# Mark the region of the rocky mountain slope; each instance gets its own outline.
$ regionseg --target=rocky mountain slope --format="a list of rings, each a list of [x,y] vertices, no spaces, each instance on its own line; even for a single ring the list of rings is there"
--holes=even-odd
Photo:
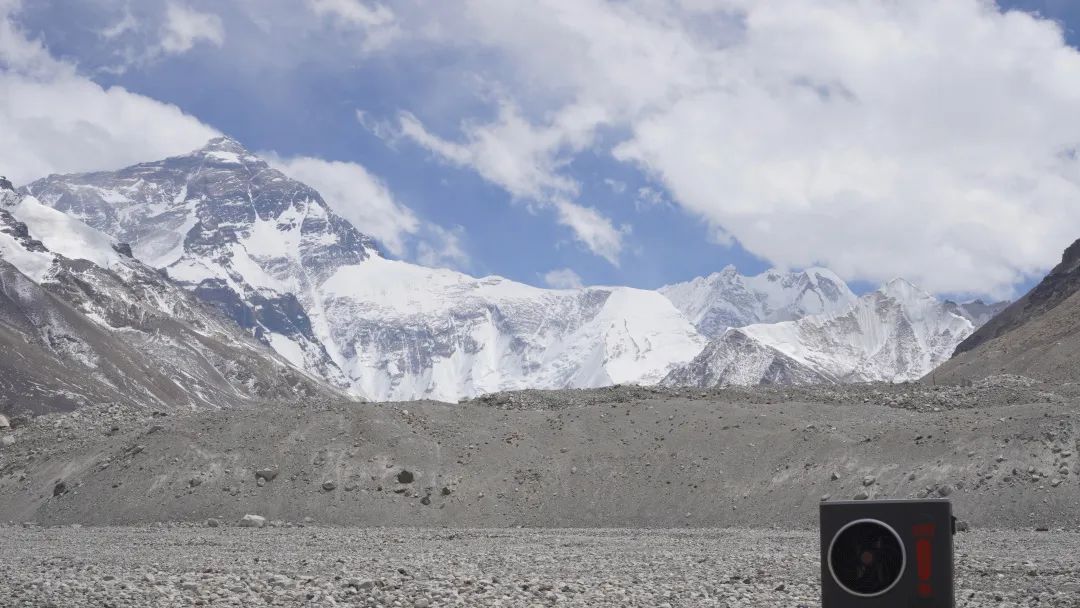
[[[742,276],[730,264],[720,272],[686,282],[665,286],[659,289],[691,322],[700,333],[710,339],[721,335],[726,329],[761,323],[771,323],[796,320],[809,315],[842,312],[854,305],[857,298],[844,281],[827,269],[814,268],[799,272],[784,272],[774,269],[753,277]]]
[[[806,388],[787,387],[717,390],[620,387],[582,391],[533,391],[498,394],[452,406],[428,401],[385,405],[333,403],[302,410],[290,406],[204,410],[157,417],[144,410],[83,409],[70,414],[39,417],[8,434],[12,445],[0,446],[0,513],[14,522],[116,524],[217,519],[234,526],[247,512],[271,520],[365,526],[536,527],[814,527],[819,500],[948,496],[960,516],[976,527],[1078,527],[1074,506],[1080,498],[1080,430],[1075,392],[1003,379],[967,387],[933,387],[917,384],[848,385]]]
[[[957,346],[954,357],[935,370],[926,380],[933,382],[953,382],[975,380],[992,375],[1006,373],[1023,375],[1043,381],[1069,383],[1080,380],[1080,310],[1080,240],[1065,250],[1062,260],[1038,285]]]
[[[655,292],[625,288],[538,289],[496,277],[476,278],[446,270],[433,270],[383,258],[372,240],[333,212],[315,190],[283,175],[230,139],[218,138],[191,154],[110,172],[48,177],[25,188],[47,204],[131,245],[134,255],[213,304],[293,364],[355,394],[379,401],[426,397],[449,401],[482,393],[515,388],[587,387],[629,382],[654,382],[698,353],[705,341],[667,299]]]
[[[87,404],[117,404],[165,410],[187,407],[222,407],[257,399],[341,398],[320,382],[295,369],[153,269],[132,258],[128,248],[70,216],[39,203],[33,196],[20,196],[6,183],[0,185],[0,340],[5,354],[0,360],[0,411],[13,414],[68,410]]]
[[[693,361],[668,375],[662,383],[671,386],[710,386],[768,384],[791,384],[884,381],[896,382],[918,379],[947,359],[957,344],[976,330],[973,321],[984,305],[971,306],[972,312],[965,315],[966,308],[950,302],[942,302],[906,281],[898,279],[857,299],[854,305],[843,311],[808,316],[796,321],[754,325],[730,329],[709,343]]]

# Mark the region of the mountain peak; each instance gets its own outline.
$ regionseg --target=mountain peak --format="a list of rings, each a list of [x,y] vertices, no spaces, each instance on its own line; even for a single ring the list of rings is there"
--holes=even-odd
[[[247,154],[248,152],[244,146],[236,140],[226,135],[211,138],[199,151],[211,152],[218,151],[231,152],[241,154]]]
[[[877,292],[902,302],[908,302],[932,297],[930,294],[906,279],[899,277],[892,279],[883,285]]]

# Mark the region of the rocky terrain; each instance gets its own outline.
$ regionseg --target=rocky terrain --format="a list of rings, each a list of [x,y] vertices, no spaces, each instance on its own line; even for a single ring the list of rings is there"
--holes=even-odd
[[[73,218],[0,184],[0,341],[4,354],[0,361],[0,414],[33,414],[74,409],[87,404],[114,404],[165,410],[227,406],[239,402],[344,395],[290,365],[231,322],[159,273],[132,257],[130,248]]]
[[[664,385],[697,387],[772,384],[833,384],[876,381],[897,382],[917,380],[948,359],[959,342],[971,334],[997,306],[976,302],[961,304],[941,300],[902,279],[895,279],[875,291],[861,296],[845,307],[784,322],[760,323],[728,329],[710,341],[694,359],[670,372],[662,381]],[[832,284],[819,277],[820,284]]]
[[[44,528],[0,527],[5,549],[0,554],[0,606],[75,605],[142,606],[398,606],[412,608],[458,606],[781,607],[819,607],[818,538],[813,532],[725,529],[680,530],[506,529],[467,530],[330,528],[322,527],[243,529],[230,527],[200,528],[171,525],[127,528]],[[1074,558],[1080,544],[1078,533],[980,531],[959,535],[956,540],[957,607],[1027,607],[1074,608],[1080,593],[1080,568]]]
[[[936,382],[962,382],[999,374],[1019,374],[1050,383],[1071,384],[1080,380],[1080,305],[1080,240],[1064,252],[1061,263],[1027,294],[959,345],[954,356],[930,375]]]
[[[617,526],[621,527],[748,526],[813,527],[819,499],[948,496],[973,527],[1077,529],[1080,525],[1080,421],[1075,394],[1018,378],[998,378],[970,386],[882,385],[712,391],[626,387],[580,391],[534,391],[496,395],[454,406],[429,401],[376,405],[332,401],[300,409],[291,404],[167,415],[140,410],[94,408],[18,422],[0,450],[0,514],[14,522],[113,524],[218,520],[233,523],[246,513],[284,521],[349,525],[487,527],[524,526]]]

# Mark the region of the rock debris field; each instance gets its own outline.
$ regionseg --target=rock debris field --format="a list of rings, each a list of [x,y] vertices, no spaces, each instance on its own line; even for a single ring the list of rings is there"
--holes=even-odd
[[[104,404],[69,413],[30,418],[15,411],[0,434],[0,606],[376,606],[405,608],[451,606],[707,606],[789,608],[820,605],[817,517],[821,500],[948,497],[967,532],[957,536],[957,606],[1080,608],[1080,396],[1076,387],[1003,377],[966,386],[889,385],[715,390],[616,388],[587,391],[529,391],[494,395],[456,405],[427,402],[383,404],[325,403],[191,411],[149,411]]]
[[[160,525],[144,527],[0,527],[4,549],[0,554],[0,604],[4,606],[396,606],[412,608],[447,606],[493,606],[790,607],[819,605],[818,539],[814,533],[735,529],[670,530],[526,529],[372,529],[319,527],[255,528]],[[977,531],[957,536],[957,607],[1075,607],[1080,604],[1080,534],[1001,531]]]

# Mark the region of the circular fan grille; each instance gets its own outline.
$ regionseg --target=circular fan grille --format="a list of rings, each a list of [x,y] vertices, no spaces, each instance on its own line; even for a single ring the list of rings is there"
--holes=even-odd
[[[876,596],[885,593],[898,582],[905,568],[906,556],[902,542],[894,530],[885,523],[875,520],[858,520],[845,525],[833,539],[828,554],[830,571],[837,583],[849,593],[862,596]]]

